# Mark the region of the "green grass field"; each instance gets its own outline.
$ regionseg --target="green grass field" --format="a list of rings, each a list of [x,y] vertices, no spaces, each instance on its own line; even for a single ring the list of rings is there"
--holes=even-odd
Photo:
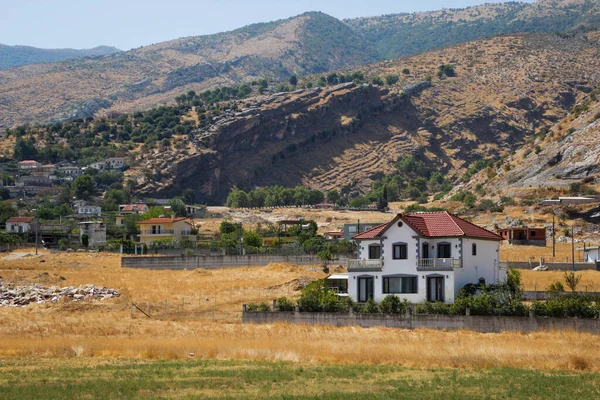
[[[320,365],[289,363],[230,361],[153,361],[74,359],[11,359],[0,360],[0,399],[68,399],[177,398],[219,399],[236,398],[260,399],[265,398],[298,399],[473,399],[479,398],[496,399],[588,399],[600,397],[600,375],[592,373],[553,372],[513,369],[487,369],[477,370],[455,369],[417,369],[389,366],[340,365]]]

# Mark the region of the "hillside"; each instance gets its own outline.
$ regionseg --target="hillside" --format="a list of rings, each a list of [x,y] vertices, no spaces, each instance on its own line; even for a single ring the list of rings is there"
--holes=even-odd
[[[102,109],[125,111],[148,108],[171,101],[176,95],[191,89],[199,91],[208,88],[264,78],[271,80],[287,79],[292,74],[315,73],[349,67],[374,61],[375,57],[359,36],[341,21],[320,13],[309,13],[287,20],[253,25],[230,32],[214,35],[183,38],[112,55],[98,59],[80,59],[51,64],[32,65],[0,72],[0,124],[9,127],[19,123],[90,116]]]
[[[104,46],[99,46],[94,48],[78,50],[79,49],[44,49],[27,46],[9,46],[0,44],[0,70],[12,68],[31,64],[56,62],[70,59],[88,57],[103,56],[119,52],[120,50],[114,47]]]
[[[414,54],[445,46],[513,32],[560,32],[599,26],[600,16],[598,2],[585,0],[541,0],[536,4],[518,3],[489,4],[460,10],[443,10],[425,13],[391,15],[342,21],[321,13],[312,12],[284,20],[252,25],[233,31],[212,35],[183,38],[98,58],[75,59],[56,63],[31,65],[0,71],[0,131],[20,124],[83,117],[116,111],[123,112],[146,109],[171,102],[174,97],[189,90],[200,91],[226,85],[233,85],[265,78],[271,81],[286,80],[293,74],[302,75],[328,72],[401,56]]]
[[[395,14],[373,17],[352,19],[344,21],[359,33],[376,48],[379,59],[388,59],[413,54],[432,49],[487,37],[520,32],[536,32],[540,33],[563,32],[584,27],[600,27],[600,5],[597,1],[585,0],[540,0],[533,4],[514,2],[487,4],[460,9],[445,9],[437,11],[406,14]]]
[[[37,128],[21,128],[21,134],[34,139],[29,146],[37,146],[44,161],[55,162],[67,156],[89,161],[95,158],[128,154],[131,167],[127,172],[128,185],[143,195],[169,197],[189,187],[195,190],[198,201],[221,205],[232,187],[244,189],[277,184],[287,186],[303,185],[320,190],[337,189],[352,196],[369,191],[374,181],[397,171],[397,161],[412,154],[455,183],[461,180],[466,171],[481,161],[494,162],[506,158],[536,135],[545,132],[562,119],[600,83],[599,66],[600,47],[595,34],[570,36],[527,34],[484,39],[415,56],[370,65],[362,70],[349,69],[328,77],[330,82],[316,75],[302,78],[298,87],[313,86],[291,92],[259,95],[255,87],[238,88],[180,96],[177,106],[105,119],[83,120]],[[452,64],[452,73],[442,73],[438,66]],[[20,159],[25,157],[27,146],[21,146]]]

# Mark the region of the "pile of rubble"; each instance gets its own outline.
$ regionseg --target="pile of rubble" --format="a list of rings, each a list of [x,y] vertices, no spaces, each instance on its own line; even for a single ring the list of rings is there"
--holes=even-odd
[[[48,287],[38,284],[29,284],[21,286],[17,286],[5,283],[0,280],[0,307],[22,307],[34,303],[38,304],[47,303],[53,303],[63,299],[72,301],[91,300],[101,300],[118,297],[122,294],[118,290],[92,285],[82,285],[78,287],[73,286],[60,288],[56,286]]]

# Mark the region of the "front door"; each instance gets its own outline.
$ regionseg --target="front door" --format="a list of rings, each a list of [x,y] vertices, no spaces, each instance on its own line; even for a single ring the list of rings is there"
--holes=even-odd
[[[427,301],[432,302],[444,302],[444,277],[427,277]]]
[[[358,278],[358,302],[363,303],[369,299],[373,299],[374,295],[374,280],[371,276],[367,278]]]

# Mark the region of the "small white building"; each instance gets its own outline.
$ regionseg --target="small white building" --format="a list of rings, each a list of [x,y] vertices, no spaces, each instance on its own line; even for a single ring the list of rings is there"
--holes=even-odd
[[[102,161],[96,162],[89,165],[92,168],[98,170],[103,170],[122,169],[127,166],[125,158],[119,157],[115,157],[111,158],[108,158]]]
[[[42,164],[34,160],[24,160],[17,163],[18,167],[18,169],[23,170],[31,170],[39,168],[43,165]]]
[[[101,215],[101,207],[99,206],[86,205],[82,205],[77,207],[77,214],[82,215]]]
[[[600,246],[592,246],[594,247],[577,248],[578,251],[583,251],[584,257],[584,262],[589,262],[591,263],[600,261]]]
[[[95,247],[106,244],[106,224],[101,221],[89,221],[87,222],[80,222],[78,225],[80,229],[80,242],[83,246],[83,239],[84,235],[87,235],[88,241],[88,247]]]
[[[378,302],[390,293],[414,303],[437,302],[453,303],[460,288],[469,283],[495,283],[506,279],[506,270],[499,265],[499,248],[502,237],[447,212],[425,212],[427,213],[399,214],[390,222],[371,229],[352,238],[358,243],[358,260],[349,260],[348,271],[348,294],[356,302],[366,302],[370,297]]]
[[[36,221],[34,217],[10,217],[6,222],[6,231],[9,233],[27,233],[33,230],[35,225]]]

